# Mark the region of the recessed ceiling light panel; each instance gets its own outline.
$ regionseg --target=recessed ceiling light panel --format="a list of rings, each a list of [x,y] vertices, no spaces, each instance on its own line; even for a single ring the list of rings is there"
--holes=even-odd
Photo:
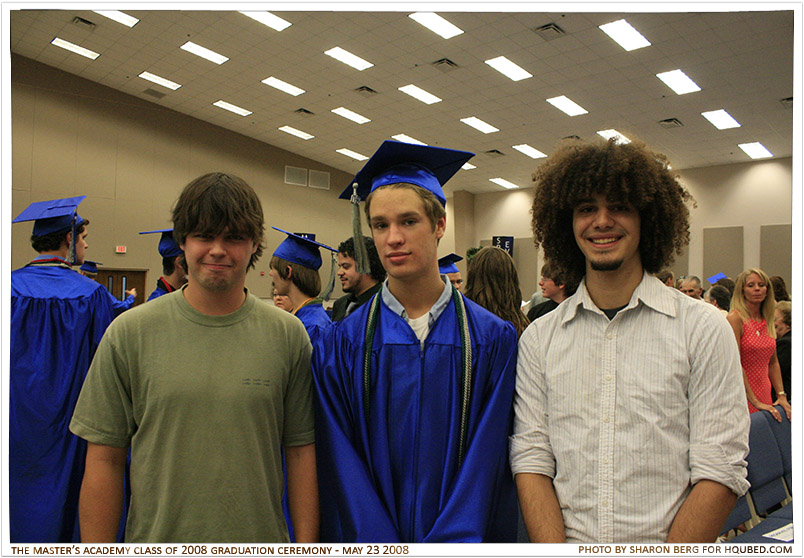
[[[325,54],[360,71],[362,71],[375,65],[339,47],[335,47],[324,52]]]
[[[138,77],[152,82],[172,90],[176,90],[181,87],[181,85],[165,78],[163,78],[154,74],[143,71]]]
[[[363,161],[368,159],[368,157],[359,153],[358,153],[346,148],[342,148],[335,151],[339,153],[359,161]]]
[[[605,130],[597,131],[596,133],[607,140],[611,139],[615,139],[617,143],[621,145],[631,143],[631,140],[616,130],[614,129],[609,129]]]
[[[702,89],[681,70],[677,69],[672,71],[655,74],[661,80],[677,94],[680,95],[699,91]]]
[[[462,122],[486,134],[495,132],[499,131],[499,129],[483,121],[476,117],[472,116],[473,117],[464,118],[460,120]]]
[[[490,179],[490,181],[503,187],[507,189],[515,189],[520,187],[515,184],[511,183],[511,182],[499,177]]]
[[[339,107],[330,111],[359,124],[369,123],[371,120],[361,115],[343,107]]]
[[[265,84],[287,93],[296,96],[303,94],[305,90],[271,76],[261,81]]]
[[[289,134],[293,135],[302,139],[307,140],[314,138],[314,136],[305,132],[299,130],[289,126],[283,126],[277,129]]]
[[[129,27],[132,27],[138,23],[140,20],[123,12],[114,10],[93,10],[93,12],[113,20]]]
[[[266,11],[241,11],[240,13],[273,29],[280,32],[292,25],[291,23],[278,16]]]
[[[736,128],[741,126],[729,113],[722,109],[719,110],[711,111],[701,113],[702,116],[715,126],[718,130]]]
[[[441,101],[442,99],[412,84],[397,88],[401,91],[427,104],[433,104]]]
[[[440,36],[445,39],[448,39],[463,33],[461,29],[456,26],[437,14],[430,12],[419,12],[408,15],[409,17]]]
[[[405,134],[399,134],[392,136],[392,139],[405,143],[413,144],[418,145],[426,145],[425,143],[418,140]]]
[[[547,99],[545,100],[570,116],[575,116],[589,113],[588,111],[565,96],[561,96]]]
[[[229,60],[229,58],[190,41],[183,44],[180,48],[219,65]]]
[[[499,57],[484,61],[485,63],[509,78],[514,81],[518,81],[532,77],[530,73],[508,59],[504,56],[499,56]]]
[[[50,42],[54,45],[93,60],[95,60],[100,54],[57,37]]]
[[[768,158],[773,157],[773,154],[766,149],[761,143],[757,142],[750,143],[746,143],[737,145],[742,150],[752,159],[757,159]]]
[[[251,111],[229,103],[222,100],[219,100],[212,104],[218,107],[229,111],[242,116],[247,116],[253,113]]]
[[[600,29],[627,51],[630,51],[646,47],[652,44],[624,19],[621,19],[610,23],[599,26]]]
[[[530,157],[534,159],[547,157],[547,155],[527,144],[521,144],[512,146],[513,148]]]

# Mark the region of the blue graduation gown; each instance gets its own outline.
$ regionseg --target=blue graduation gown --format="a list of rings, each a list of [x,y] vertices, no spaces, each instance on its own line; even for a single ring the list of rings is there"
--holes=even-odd
[[[331,319],[324,309],[321,303],[313,303],[301,307],[294,314],[301,320],[305,327],[312,343],[314,343],[317,339],[332,323]]]
[[[342,321],[334,323],[319,340],[313,351],[313,370],[317,395],[316,434],[321,512],[321,541],[331,542],[515,542],[517,526],[516,493],[508,462],[508,436],[511,432],[517,337],[513,327],[464,297],[470,329],[473,375],[467,430],[467,451],[462,465],[458,467],[462,370],[459,326],[453,299],[434,323],[422,348],[410,326],[382,302],[371,357],[371,380],[369,417],[363,404],[363,360],[365,328],[371,304],[366,303]]]
[[[146,301],[146,302],[159,297],[175,290],[165,280],[162,276],[157,282],[157,286],[155,290],[150,294]]]
[[[10,536],[11,543],[78,542],[77,505],[86,452],[86,442],[69,432],[68,426],[89,365],[102,335],[114,316],[107,291],[104,286],[77,273],[66,266],[29,265],[11,273],[9,471]]]

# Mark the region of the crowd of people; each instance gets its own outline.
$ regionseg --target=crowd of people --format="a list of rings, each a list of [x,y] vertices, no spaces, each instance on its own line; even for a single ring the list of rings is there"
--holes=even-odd
[[[147,303],[118,313],[103,286],[72,270],[85,261],[87,222],[76,211],[83,197],[32,204],[14,222],[34,221],[32,243],[39,256],[12,274],[9,495],[11,542],[513,542],[524,537],[533,542],[714,542],[737,498],[747,491],[748,411],[790,416],[790,304],[785,283],[754,268],[705,288],[698,276],[675,277],[667,269],[689,240],[689,192],[675,179],[663,157],[638,144],[567,142],[537,169],[531,214],[535,245],[544,252],[539,295],[525,309],[514,259],[502,248],[484,247],[468,258],[465,283],[456,265],[461,255],[437,256],[447,219],[443,186],[473,154],[464,151],[386,141],[341,195],[353,205],[354,235],[333,248],[310,237],[274,228],[288,236],[271,254],[272,305],[258,299],[245,288],[246,275],[265,251],[263,205],[253,188],[235,175],[211,172],[188,183],[172,207],[173,228],[159,231],[164,273]],[[337,277],[345,294],[328,311],[324,306]],[[321,285],[322,249],[331,261],[330,284]],[[361,233],[360,203],[371,233]]]

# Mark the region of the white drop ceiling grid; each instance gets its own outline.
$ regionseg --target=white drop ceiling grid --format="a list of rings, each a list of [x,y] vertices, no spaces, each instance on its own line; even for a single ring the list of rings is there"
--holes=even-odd
[[[793,112],[778,101],[793,95],[793,11],[691,13],[441,13],[465,32],[446,41],[406,16],[411,12],[275,12],[293,25],[279,33],[235,11],[124,11],[141,20],[131,29],[88,10],[25,10],[10,11],[10,35],[12,52],[354,174],[363,164],[334,151],[343,147],[370,156],[383,140],[401,132],[429,144],[474,151],[476,169],[458,173],[446,190],[500,191],[489,179],[499,176],[527,189],[538,162],[511,148],[523,142],[549,154],[561,138],[572,135],[592,139],[596,131],[611,128],[667,154],[676,169],[749,161],[736,144],[759,141],[778,158],[793,155]],[[653,45],[627,53],[597,27],[624,17]],[[678,96],[665,86],[654,74],[681,68],[703,91]],[[483,62],[502,54],[534,75],[515,83]],[[322,54],[337,45],[375,64],[361,72]],[[742,124],[741,128],[717,131],[699,113],[723,108]],[[219,66],[178,48],[189,40],[230,58]],[[564,94],[590,112],[569,118],[544,100]],[[57,36],[101,54],[94,62],[49,44]],[[442,102],[426,105],[397,90],[410,82],[441,98]],[[271,75],[307,91],[295,98],[260,82]],[[144,70],[182,84],[176,92],[137,77]],[[473,115],[501,130],[485,135],[459,121]],[[548,22],[558,24],[567,34],[548,41],[533,31]],[[341,105],[372,120],[361,126],[330,112]],[[244,118],[211,105],[219,98],[253,112]],[[306,141],[277,130],[286,124],[316,136]],[[685,126],[668,130],[657,123],[670,117],[679,119]],[[449,70],[431,64],[446,57],[459,67]],[[72,23],[76,16],[95,23],[93,30]],[[378,92],[367,97],[354,91],[363,85]],[[144,92],[150,89],[166,94],[159,100]],[[312,117],[295,112],[300,108],[312,112]],[[504,154],[496,157],[485,153],[494,149]]]

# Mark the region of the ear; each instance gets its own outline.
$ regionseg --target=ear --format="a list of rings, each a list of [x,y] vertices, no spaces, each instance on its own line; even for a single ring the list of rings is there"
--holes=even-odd
[[[73,236],[72,231],[66,232],[65,241],[68,247],[69,246],[70,246]]]
[[[288,265],[286,268],[286,275],[285,279],[288,280],[292,279],[291,278],[293,269],[292,266]]]
[[[436,225],[436,234],[438,239],[440,239],[444,236],[446,227],[446,215],[437,220]]]

